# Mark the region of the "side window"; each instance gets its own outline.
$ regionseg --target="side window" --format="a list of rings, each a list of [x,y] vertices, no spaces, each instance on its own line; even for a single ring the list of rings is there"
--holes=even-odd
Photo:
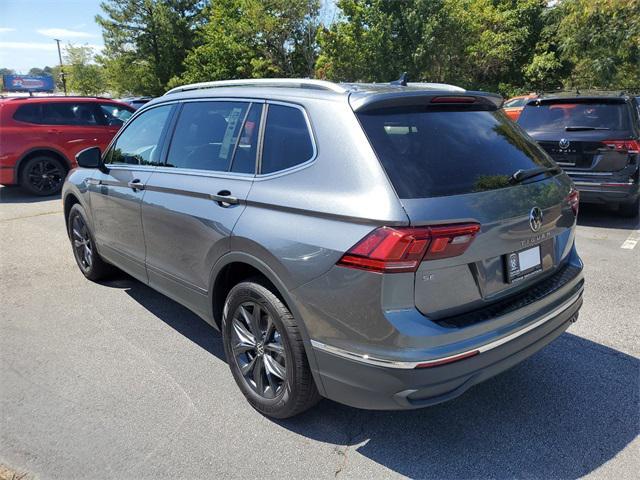
[[[146,111],[132,121],[117,139],[106,159],[106,163],[115,164],[146,165],[157,165],[160,159],[160,140],[173,105],[163,105]]]
[[[13,118],[18,121],[37,124],[42,123],[41,104],[27,104],[19,107],[14,114]]]
[[[311,159],[313,155],[313,146],[308,127],[303,112],[297,108],[273,104],[269,105],[265,132],[262,159],[261,173],[270,173],[286,169],[305,162]]]
[[[183,105],[171,142],[167,160],[167,166],[179,168],[226,172],[230,170],[237,144],[251,104],[247,102],[232,102],[204,101],[202,102],[188,102]],[[237,147],[244,152],[238,157],[237,168],[247,169],[247,163],[255,162],[255,148],[253,152],[254,160],[250,159],[251,149],[247,149],[245,143],[245,147]]]
[[[85,126],[90,125],[94,126],[102,124],[97,117],[94,103],[80,103],[60,102],[58,103],[46,103],[42,105],[42,112],[43,116],[42,123],[50,125],[81,125]]]
[[[132,110],[112,104],[100,104],[100,113],[104,118],[104,124],[112,126],[121,126],[132,116],[133,112]]]

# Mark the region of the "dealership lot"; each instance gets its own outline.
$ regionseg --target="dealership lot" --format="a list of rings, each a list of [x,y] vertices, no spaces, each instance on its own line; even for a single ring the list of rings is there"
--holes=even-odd
[[[0,188],[0,224],[0,464],[44,478],[205,478],[217,476],[263,478],[373,478],[406,476],[424,478],[572,478],[584,476],[616,479],[635,478],[640,467],[640,340],[639,315],[640,227],[637,220],[622,219],[602,209],[582,207],[576,241],[585,264],[586,294],[579,321],[554,343],[517,367],[473,389],[451,403],[413,412],[366,412],[325,401],[302,416],[284,421],[271,421],[252,410],[236,386],[227,367],[219,335],[191,312],[123,274],[101,285],[86,281],[75,265],[65,233],[60,200],[28,197],[16,188]]]

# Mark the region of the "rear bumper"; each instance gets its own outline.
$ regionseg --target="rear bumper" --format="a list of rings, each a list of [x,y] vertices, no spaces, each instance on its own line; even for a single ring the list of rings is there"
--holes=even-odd
[[[563,296],[563,300],[537,315],[521,328],[489,343],[470,347],[465,351],[479,350],[479,354],[446,364],[437,364],[438,360],[448,356],[438,358],[428,357],[435,365],[428,368],[414,368],[421,361],[419,357],[413,362],[393,362],[386,366],[380,359],[342,351],[317,342],[312,343],[325,396],[341,403],[364,409],[410,409],[424,407],[447,401],[460,395],[474,385],[514,366],[542,348],[563,333],[577,316],[582,303],[583,286],[581,282]],[[464,353],[456,352],[456,357]]]
[[[580,201],[584,203],[595,203],[599,204],[620,203],[631,203],[639,196],[639,187],[638,182],[631,180],[597,179],[586,179],[572,178],[576,187],[580,193]]]

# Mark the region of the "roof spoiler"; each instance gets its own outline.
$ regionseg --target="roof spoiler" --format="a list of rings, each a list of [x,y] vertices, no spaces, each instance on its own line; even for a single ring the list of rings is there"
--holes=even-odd
[[[496,110],[502,107],[503,102],[503,98],[496,94],[474,91],[462,91],[462,92],[446,90],[440,91],[434,91],[419,90],[413,91],[386,92],[364,96],[350,95],[350,102],[352,109],[356,112],[364,112],[386,108],[423,105],[444,106],[461,106],[465,105],[470,106],[474,105],[484,107],[485,109]]]

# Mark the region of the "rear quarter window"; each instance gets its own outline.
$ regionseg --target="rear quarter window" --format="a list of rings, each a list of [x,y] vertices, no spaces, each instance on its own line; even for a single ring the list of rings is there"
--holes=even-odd
[[[284,170],[306,162],[313,158],[314,150],[312,139],[303,111],[299,108],[275,104],[269,104],[264,139],[261,169],[261,173],[266,174]]]
[[[509,178],[516,170],[552,166],[553,162],[547,156],[519,127],[509,120],[502,112],[419,107],[403,107],[363,113],[357,115],[375,151],[400,198],[419,198],[463,194],[509,187]]]
[[[42,119],[41,108],[40,104],[28,104],[19,106],[13,116],[14,120],[29,123],[33,123],[37,124],[42,123]]]

